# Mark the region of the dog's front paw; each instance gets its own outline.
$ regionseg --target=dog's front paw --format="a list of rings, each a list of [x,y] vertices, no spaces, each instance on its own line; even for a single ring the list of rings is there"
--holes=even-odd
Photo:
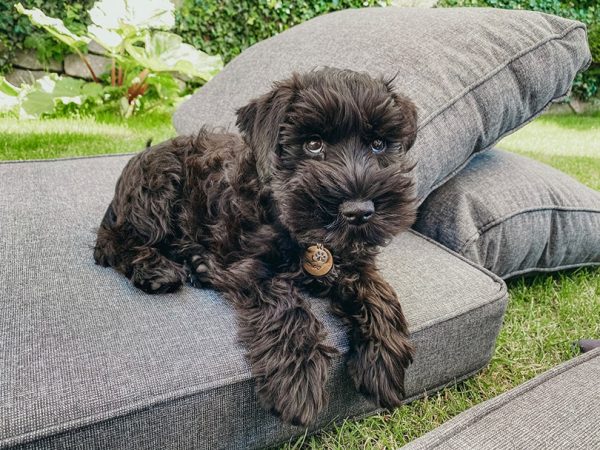
[[[413,349],[407,338],[397,334],[393,340],[391,336],[388,342],[365,342],[358,345],[348,361],[348,370],[355,383],[357,389],[364,394],[371,398],[380,406],[389,409],[399,406],[405,396],[404,382],[405,370],[412,361]]]
[[[280,354],[281,360],[267,362],[268,370],[273,372],[257,378],[256,385],[257,396],[262,407],[268,410],[285,422],[295,425],[305,427],[314,422],[320,411],[327,405],[327,398],[325,387],[330,359],[337,352],[334,348],[319,344],[308,355]]]
[[[131,279],[134,285],[138,288],[149,294],[153,294],[172,293],[179,289],[182,285],[187,275],[185,269],[181,266],[163,257],[155,261],[151,264],[146,261],[134,265],[132,270]]]

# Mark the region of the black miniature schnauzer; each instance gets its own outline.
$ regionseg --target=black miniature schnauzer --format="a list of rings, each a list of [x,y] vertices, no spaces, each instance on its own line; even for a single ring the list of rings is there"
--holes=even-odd
[[[204,130],[193,136],[178,137],[145,150],[132,158],[123,171],[98,232],[94,255],[97,264],[114,267],[147,293],[173,292],[188,280],[194,285],[215,288],[235,307],[239,320],[239,337],[245,346],[260,403],[287,423],[309,425],[326,405],[325,385],[332,356],[337,351],[324,343],[325,332],[300,290],[331,298],[332,308],[351,325],[351,349],[347,366],[357,388],[384,408],[399,406],[404,395],[404,374],[413,357],[406,321],[396,294],[376,269],[375,258],[380,248],[413,223],[416,209],[411,169],[405,154],[416,138],[416,108],[410,100],[392,91],[391,82],[353,71],[328,68],[300,74],[274,84],[273,90],[237,110],[237,123],[242,135]]]

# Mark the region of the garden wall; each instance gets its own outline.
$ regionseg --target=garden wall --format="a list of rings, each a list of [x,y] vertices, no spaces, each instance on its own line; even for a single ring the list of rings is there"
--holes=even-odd
[[[47,72],[51,72],[91,80],[92,78],[89,71],[78,55],[71,54],[67,54],[62,61],[55,60],[51,60],[45,63],[39,61],[36,51],[32,50],[19,50],[15,54],[12,64],[13,68],[6,76],[7,80],[14,85],[20,86],[23,83],[29,84],[36,79],[43,77]],[[105,72],[110,63],[110,59],[104,56],[102,48],[92,43],[88,49],[89,53],[87,58],[95,73],[99,75]]]

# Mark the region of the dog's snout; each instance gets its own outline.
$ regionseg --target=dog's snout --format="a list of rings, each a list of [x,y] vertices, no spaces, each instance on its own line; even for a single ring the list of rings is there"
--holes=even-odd
[[[373,202],[369,200],[367,201],[345,201],[340,206],[340,212],[350,224],[357,225],[365,223],[375,214],[375,208]]]

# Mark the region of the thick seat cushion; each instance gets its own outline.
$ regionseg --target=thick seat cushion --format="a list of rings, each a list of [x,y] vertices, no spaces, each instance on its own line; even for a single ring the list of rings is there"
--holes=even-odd
[[[0,448],[58,448],[181,449],[252,448],[275,444],[306,431],[283,423],[258,406],[243,348],[236,343],[236,323],[232,308],[215,292],[187,287],[175,294],[152,296],[142,293],[112,269],[96,266],[91,255],[95,231],[113,194],[115,183],[130,155],[38,162],[0,164],[0,342]],[[396,238],[381,256],[380,265],[402,300],[417,349],[417,357],[407,374],[407,393],[412,399],[466,377],[483,367],[490,358],[507,299],[504,282],[413,231]],[[311,306],[326,325],[329,342],[342,351],[334,362],[329,379],[330,405],[315,425],[315,429],[337,419],[371,413],[377,408],[356,392],[344,368],[348,334],[340,321],[329,313],[327,301],[314,299]]]
[[[534,450],[551,449],[600,449],[600,428],[597,423],[600,416],[600,390],[598,378],[600,371],[600,348],[569,361],[502,395],[469,409],[431,432],[402,448],[408,450],[492,449],[497,450],[522,449]]]
[[[394,78],[393,85],[418,105],[418,138],[408,154],[417,165],[414,172],[418,196],[421,200],[457,172],[473,154],[491,147],[497,140],[540,113],[550,102],[567,94],[576,73],[589,65],[591,59],[583,23],[535,12],[477,8],[416,9],[390,7],[346,10],[315,18],[251,47],[229,63],[222,71],[181,106],[174,116],[174,124],[180,134],[196,133],[203,125],[234,127],[236,109],[246,104],[250,99],[268,91],[274,81],[288,77],[294,71],[305,71],[324,66],[363,71],[375,76]]]

